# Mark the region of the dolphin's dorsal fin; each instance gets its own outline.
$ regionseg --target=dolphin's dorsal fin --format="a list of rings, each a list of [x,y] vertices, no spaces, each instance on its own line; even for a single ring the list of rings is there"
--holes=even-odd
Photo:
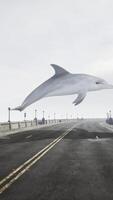
[[[61,67],[55,64],[51,64],[51,65],[55,71],[55,76],[57,76],[69,74],[70,73]]]

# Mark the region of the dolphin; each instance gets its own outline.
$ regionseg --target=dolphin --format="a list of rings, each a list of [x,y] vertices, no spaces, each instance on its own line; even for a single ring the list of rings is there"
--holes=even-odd
[[[79,104],[83,101],[87,94],[87,92],[95,91],[105,89],[113,89],[113,85],[107,83],[104,79],[98,78],[98,77],[86,74],[73,74],[69,72],[63,68],[55,64],[51,64],[55,72],[55,74],[50,78],[43,83],[31,92],[25,99],[21,105],[13,109],[13,110],[17,110],[21,111],[23,110],[30,105],[39,100],[45,97],[60,96],[77,94],[78,96],[73,102],[73,103],[75,106]]]

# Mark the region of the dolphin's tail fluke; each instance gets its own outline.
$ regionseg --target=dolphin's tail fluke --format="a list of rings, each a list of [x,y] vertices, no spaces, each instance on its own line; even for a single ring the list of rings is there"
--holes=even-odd
[[[15,110],[22,111],[24,108],[22,106],[19,106],[13,109],[11,110]]]

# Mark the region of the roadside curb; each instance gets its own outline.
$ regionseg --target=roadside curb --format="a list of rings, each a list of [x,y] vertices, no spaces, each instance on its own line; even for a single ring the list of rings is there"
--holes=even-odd
[[[28,127],[24,128],[23,128],[11,131],[4,132],[0,132],[0,138],[2,138],[9,135],[15,134],[20,132],[32,130],[37,129],[35,130],[40,129],[41,129],[45,127],[46,127],[54,126],[60,123],[56,123],[54,124],[49,124],[36,126],[27,128]]]
[[[103,127],[108,129],[109,130],[113,132],[113,126],[110,125],[105,122],[100,122],[100,125]]]

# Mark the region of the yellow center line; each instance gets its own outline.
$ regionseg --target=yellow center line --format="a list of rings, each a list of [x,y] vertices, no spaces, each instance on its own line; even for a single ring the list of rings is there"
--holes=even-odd
[[[49,151],[58,143],[71,131],[72,131],[75,126],[75,124],[73,127],[69,129],[56,139],[40,151],[31,158],[21,165],[15,170],[3,179],[0,182],[0,186],[1,186],[0,190],[0,194],[1,194],[8,188],[21,176],[28,170],[39,160]]]
[[[16,173],[22,169],[25,165],[29,164],[29,162],[30,162],[34,159],[45,150],[50,146],[57,140],[62,136],[59,136],[58,138],[53,141],[40,151],[37,153],[35,155],[25,162],[23,162],[25,163],[21,165],[15,170],[3,179],[0,181],[0,186],[6,181],[10,178]]]

